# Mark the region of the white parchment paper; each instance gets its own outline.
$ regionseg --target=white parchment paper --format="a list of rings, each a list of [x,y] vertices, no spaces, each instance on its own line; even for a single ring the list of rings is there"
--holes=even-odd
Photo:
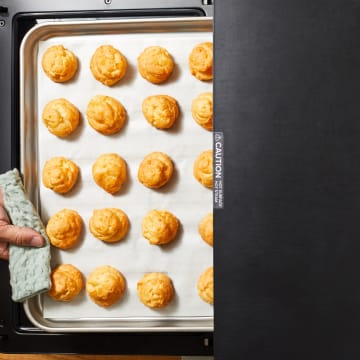
[[[80,168],[80,178],[74,189],[66,195],[56,194],[39,183],[40,193],[41,215],[45,223],[52,214],[64,208],[77,210],[83,219],[84,228],[79,244],[73,249],[65,251],[52,248],[52,264],[71,263],[80,269],[85,279],[96,266],[108,264],[115,267],[123,273],[127,282],[126,294],[116,305],[102,309],[90,300],[85,291],[75,300],[69,303],[54,302],[45,294],[43,299],[44,317],[51,319],[108,318],[181,318],[213,316],[213,308],[198,297],[196,286],[199,275],[213,263],[213,249],[201,239],[197,229],[199,222],[204,215],[212,210],[212,191],[199,184],[193,177],[193,162],[200,152],[212,148],[212,134],[196,124],[191,115],[191,102],[199,93],[212,90],[212,83],[199,81],[191,75],[188,69],[188,57],[193,47],[199,42],[212,40],[212,33],[183,33],[95,35],[53,37],[39,43],[37,88],[38,92],[38,153],[40,174],[46,160],[54,156],[64,156],[75,161]],[[126,124],[120,133],[110,136],[100,135],[88,125],[85,113],[89,99],[98,94],[109,95],[119,100],[127,110]],[[41,112],[47,102],[58,97],[64,97],[77,106],[82,115],[79,129],[67,139],[60,139],[48,132],[41,120]],[[94,208],[117,207],[126,212],[131,223],[129,232],[124,240],[115,244],[108,244],[94,238],[87,227]],[[110,88],[95,80],[89,69],[90,58],[97,47],[104,44],[109,44],[120,50],[128,60],[127,74],[118,84]],[[167,307],[161,310],[152,310],[144,306],[137,298],[136,283],[145,273],[154,271],[165,272],[172,278],[176,292],[175,300]],[[128,180],[118,195],[112,196],[96,185],[92,178],[91,171],[92,164],[99,155],[107,152],[116,152],[126,160],[128,167]],[[169,210],[177,216],[181,223],[179,235],[173,243],[161,247],[150,245],[141,235],[141,219],[148,211],[155,208]],[[164,46],[172,55],[177,66],[169,81],[161,85],[154,85],[143,79],[137,71],[137,57],[144,48],[153,45]],[[45,76],[41,68],[41,57],[46,48],[56,44],[62,44],[74,52],[79,60],[79,70],[74,80],[64,84],[54,83]],[[142,115],[141,106],[144,97],[157,94],[167,94],[173,96],[179,103],[181,114],[177,124],[170,130],[164,131],[158,130],[149,125]],[[175,171],[172,181],[162,189],[152,190],[141,185],[137,179],[138,166],[144,156],[153,151],[166,152],[174,161]]]

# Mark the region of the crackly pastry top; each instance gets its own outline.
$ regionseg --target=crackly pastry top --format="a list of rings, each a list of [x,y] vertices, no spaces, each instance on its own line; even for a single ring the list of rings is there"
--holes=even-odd
[[[159,188],[165,185],[170,179],[173,173],[173,163],[169,156],[164,153],[160,152],[152,152],[145,157],[140,164],[138,171],[138,178],[141,183],[145,186],[151,188]]]
[[[192,50],[189,57],[189,67],[191,74],[195,76],[198,79],[203,81],[212,80],[213,76],[213,42],[204,42],[196,45]]]
[[[79,238],[81,232],[82,226],[82,220],[79,214],[75,210],[67,209],[62,209],[50,217],[46,227],[46,232],[51,244],[56,247],[63,249],[67,249],[71,248],[75,246]]]
[[[153,272],[153,273],[144,274],[143,278],[138,281],[137,286],[137,290],[138,296],[141,302],[145,305],[151,308],[162,308],[166,306],[170,303],[174,296],[175,291],[170,277],[163,273]]]
[[[209,267],[201,274],[198,280],[197,286],[198,294],[199,295],[201,299],[210,304],[213,304],[214,300],[214,282],[213,267]]]
[[[61,264],[53,269],[50,275],[51,283],[51,287],[48,292],[48,294],[53,300],[58,301],[70,301],[77,297],[83,288],[84,287],[83,278],[81,273],[74,265],[70,264]]]
[[[42,67],[45,73],[52,81],[62,83],[67,81],[71,79],[75,74],[78,68],[78,62],[77,58],[73,52],[66,48],[62,45],[55,45],[46,49],[42,57]]]
[[[122,240],[125,236],[128,230],[129,226],[129,221],[127,216],[125,212],[120,209],[116,208],[105,208],[101,209],[93,210],[93,214],[90,219],[89,226],[90,232],[97,238],[103,241],[108,242],[116,242]]]
[[[210,188],[213,186],[213,152],[212,150],[208,150],[199,154],[194,163],[193,170],[194,177],[203,185]]]
[[[207,93],[202,93],[197,96],[192,102],[191,108],[192,116],[196,122],[206,130],[213,130],[213,96],[212,92],[205,92]]]
[[[116,133],[121,130],[125,122],[126,117],[126,113],[125,109],[121,103],[113,97],[101,95],[96,95],[89,101],[86,112],[88,122],[92,128],[101,133],[105,135],[111,135]]]
[[[153,126],[159,129],[167,129],[173,126],[179,115],[179,108],[177,102],[173,97],[166,95],[153,95],[145,98],[142,104],[142,111],[147,121]]]
[[[106,307],[110,306],[119,301],[125,291],[126,285],[125,279],[121,272],[115,268],[111,266],[107,265],[103,265],[94,269],[90,274],[86,282],[86,290],[91,300],[99,306]]]
[[[124,55],[117,49],[110,45],[103,45],[98,47],[95,52],[92,56],[90,63],[90,68],[93,75],[95,79],[108,86],[111,86],[115,84],[123,78],[126,72],[127,68],[127,61]]]
[[[44,186],[58,193],[63,194],[69,192],[73,187],[77,181],[79,172],[78,166],[72,161],[64,157],[58,156],[60,157],[54,157],[46,161],[46,162],[43,168],[42,177],[43,182]]]
[[[127,174],[126,163],[122,157],[115,153],[107,153],[99,156],[94,163],[92,167],[92,173],[95,183],[109,193],[114,194],[118,192],[127,178]]]
[[[156,210],[156,209],[148,212],[144,217],[142,221],[142,233],[144,237],[148,240],[150,244],[160,245],[169,243],[175,238],[179,227],[179,221],[175,215],[168,211],[164,210]]]
[[[205,242],[212,246],[213,246],[213,213],[211,212],[204,216],[200,222],[198,226],[198,230],[201,237]]]
[[[42,118],[43,122],[49,131],[53,134],[59,137],[65,137],[69,135],[74,132],[77,128],[79,124],[80,115],[79,111],[72,103],[67,100],[63,98],[59,98],[51,101],[47,103],[43,110],[42,114]]]
[[[172,57],[168,51],[164,48],[159,46],[151,46],[144,49],[137,59],[138,63],[138,69],[142,77],[150,82],[155,84],[159,84],[165,82],[169,78],[173,71],[174,67],[174,62]]]

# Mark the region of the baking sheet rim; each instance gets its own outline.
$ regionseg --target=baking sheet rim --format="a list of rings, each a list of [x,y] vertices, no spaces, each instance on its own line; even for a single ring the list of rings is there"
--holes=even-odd
[[[152,18],[112,20],[80,21],[43,22],[37,25],[27,33],[22,42],[20,49],[20,161],[20,168],[24,178],[25,189],[36,189],[30,198],[38,209],[39,208],[38,189],[32,185],[38,177],[38,173],[29,171],[29,154],[35,152],[35,160],[38,156],[35,146],[38,140],[28,141],[35,138],[29,135],[29,124],[26,115],[26,109],[30,102],[33,110],[36,110],[36,101],[26,101],[29,96],[34,97],[34,92],[27,90],[26,83],[25,77],[31,76],[33,85],[36,74],[36,61],[34,71],[29,73],[30,64],[25,62],[27,51],[36,45],[36,43],[52,36],[59,36],[59,34],[51,33],[51,29],[73,33],[68,35],[79,35],[90,29],[95,33],[98,28],[106,26],[107,31],[113,33],[118,29],[113,26],[137,25],[142,24],[142,29],[152,25],[157,24],[161,29],[168,24],[177,25],[172,30],[181,31],[177,27],[186,24],[188,31],[212,31],[213,19],[209,17],[199,18],[192,18],[166,18],[156,19]],[[103,322],[113,323],[117,319],[103,318],[68,321],[68,327],[65,321],[52,321],[43,317],[41,313],[41,294],[24,302],[24,311],[31,322],[36,326],[49,332],[124,332],[143,331],[147,332],[162,331],[213,331],[213,317],[189,318],[182,318],[178,320],[162,319],[156,319],[156,323],[165,323],[164,326],[145,326],[123,327],[121,323],[132,323],[130,319],[119,320],[117,326],[96,326],[96,323]],[[81,327],[72,325],[72,323],[82,323],[88,324],[94,322],[93,326]],[[186,324],[181,326],[169,325],[170,321]],[[150,322],[147,318],[143,318],[143,323]],[[27,110],[31,114],[37,114],[33,111]],[[38,133],[32,129],[33,135]],[[28,72],[24,69],[26,65]]]

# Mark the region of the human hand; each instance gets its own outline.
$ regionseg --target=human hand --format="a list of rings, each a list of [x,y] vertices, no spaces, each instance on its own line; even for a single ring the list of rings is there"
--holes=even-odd
[[[23,227],[16,226],[11,224],[5,209],[2,194],[0,190],[0,259],[9,260],[9,243],[15,244],[19,246],[27,246],[40,247],[44,245],[44,241],[41,235],[37,232],[31,228]]]

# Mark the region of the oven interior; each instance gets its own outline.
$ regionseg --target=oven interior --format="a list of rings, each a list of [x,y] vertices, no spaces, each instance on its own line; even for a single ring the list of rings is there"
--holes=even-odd
[[[191,332],[165,333],[124,333],[120,335],[115,333],[81,333],[62,334],[58,333],[49,334],[33,326],[27,318],[22,305],[11,301],[9,286],[2,286],[2,295],[0,299],[0,352],[42,352],[110,354],[162,354],[195,355],[213,355],[213,333]],[[11,69],[11,93],[10,98],[11,108],[11,140],[11,157],[11,167],[20,167],[20,161],[20,133],[19,64],[19,52],[21,41],[29,30],[40,21],[62,19],[110,19],[156,17],[200,17],[207,16],[206,12],[200,7],[176,8],[121,10],[88,11],[32,12],[18,13],[12,18],[11,35],[11,54],[12,62]],[[8,271],[6,263],[0,262],[0,276],[2,285],[8,283]],[[3,15],[8,9],[1,6],[0,10]],[[0,93],[10,92],[2,86]],[[7,166],[5,162],[2,167]]]

